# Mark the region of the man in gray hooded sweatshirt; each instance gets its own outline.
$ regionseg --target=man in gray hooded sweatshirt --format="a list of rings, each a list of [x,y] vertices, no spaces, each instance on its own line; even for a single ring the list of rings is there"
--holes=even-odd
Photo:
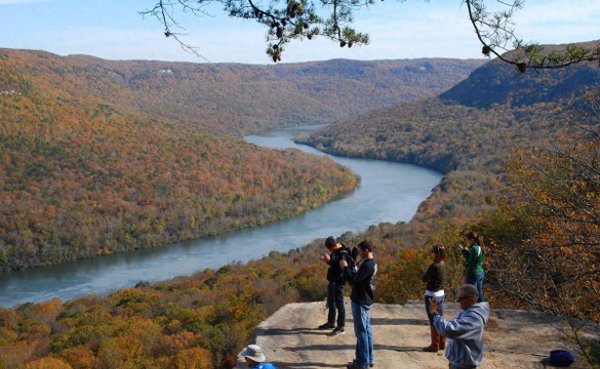
[[[437,301],[433,298],[430,306],[430,310],[433,315],[433,324],[439,333],[449,339],[445,351],[445,355],[449,362],[449,369],[475,369],[481,362],[483,358],[483,334],[484,326],[489,318],[489,306],[487,302],[477,302],[478,298],[478,290],[472,285],[463,285],[459,290],[457,300],[462,310],[455,320],[447,320],[442,316],[437,314]]]

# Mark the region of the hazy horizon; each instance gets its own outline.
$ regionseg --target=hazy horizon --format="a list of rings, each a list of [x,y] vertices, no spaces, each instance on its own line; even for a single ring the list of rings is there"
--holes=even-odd
[[[280,62],[276,63],[270,62],[261,63],[231,62],[217,62],[195,61],[182,61],[172,60],[150,59],[111,59],[89,54],[84,54],[80,53],[63,55],[55,53],[51,51],[39,49],[11,48],[0,47],[0,50],[12,50],[38,52],[44,52],[66,58],[71,57],[87,57],[114,62],[152,62],[171,63],[194,64],[205,64],[209,65],[218,64],[238,64],[260,66],[274,66],[284,64],[305,64],[327,62],[341,60],[360,62],[382,62],[405,61],[428,60],[476,60],[487,61],[495,59],[483,57],[475,58],[441,57],[425,57],[403,58],[373,59],[357,59],[341,57],[335,57],[328,59],[312,60],[288,62]]]

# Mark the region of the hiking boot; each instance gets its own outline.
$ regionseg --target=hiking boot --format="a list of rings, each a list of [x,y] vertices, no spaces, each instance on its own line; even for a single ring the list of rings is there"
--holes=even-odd
[[[445,337],[438,332],[439,339],[438,342],[438,346],[440,350],[444,350],[446,346],[446,337]]]
[[[421,349],[423,350],[421,351],[428,352],[438,352],[438,347],[434,345],[430,345]]]
[[[423,348],[422,351],[429,352],[437,352],[439,348],[439,334],[435,328],[436,327],[434,327],[430,325],[430,329],[431,343],[429,346]]]
[[[331,324],[327,322],[328,323],[321,324],[323,325],[318,326],[318,329],[334,329],[335,327],[335,325]]]
[[[327,335],[330,336],[334,336],[346,333],[344,327],[337,327],[333,329],[334,330]]]

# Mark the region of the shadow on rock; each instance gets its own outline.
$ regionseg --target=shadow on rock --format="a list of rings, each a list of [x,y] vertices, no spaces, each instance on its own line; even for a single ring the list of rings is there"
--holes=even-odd
[[[374,350],[386,350],[400,352],[423,352],[422,347],[404,346],[405,347],[397,346],[383,345],[379,345],[375,344],[374,346]],[[439,352],[443,353],[443,349]]]
[[[302,363],[296,363],[276,364],[277,369],[278,368],[285,369],[308,368],[346,368],[346,364],[328,364],[317,362],[304,362]]]
[[[428,326],[429,322],[425,319],[395,318],[371,318],[371,325],[419,325]]]
[[[329,334],[332,330],[321,330],[314,328],[294,328],[290,329],[276,328],[270,328],[272,329],[258,327],[255,331],[256,335],[272,336],[281,335],[296,335],[300,334],[315,335],[325,335]]]

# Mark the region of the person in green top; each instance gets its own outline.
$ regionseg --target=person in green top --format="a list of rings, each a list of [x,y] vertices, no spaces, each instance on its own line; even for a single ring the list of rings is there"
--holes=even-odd
[[[479,295],[478,302],[483,302],[484,300],[482,286],[485,274],[483,269],[484,255],[483,240],[481,236],[475,232],[471,231],[466,234],[465,237],[468,247],[464,249],[461,245],[461,250],[465,259],[466,283],[473,285],[477,288]]]

